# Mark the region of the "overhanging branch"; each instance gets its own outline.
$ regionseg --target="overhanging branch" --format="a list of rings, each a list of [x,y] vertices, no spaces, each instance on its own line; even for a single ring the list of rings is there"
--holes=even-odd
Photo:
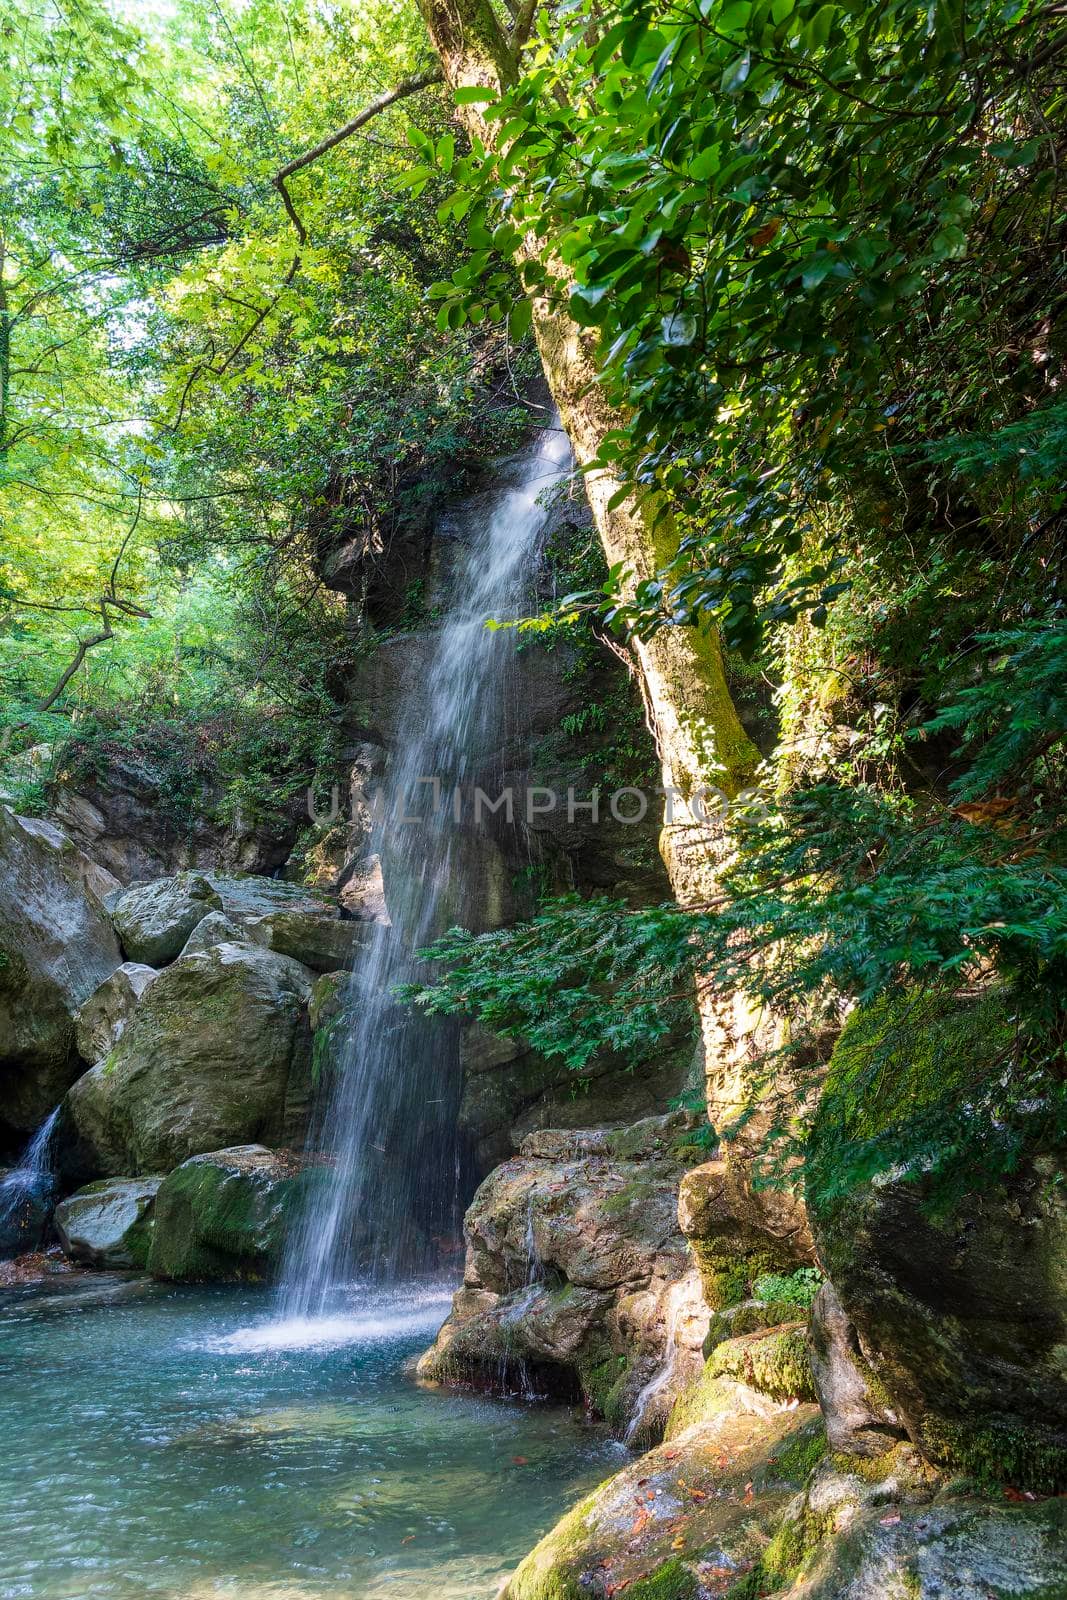
[[[279,169],[271,181],[278,190],[285,208],[302,244],[306,242],[306,230],[294,207],[286,185],[286,180],[356,133],[370,120],[394,104],[443,79],[443,72],[438,64],[405,79],[373,100],[348,122],[328,135],[317,144]]]

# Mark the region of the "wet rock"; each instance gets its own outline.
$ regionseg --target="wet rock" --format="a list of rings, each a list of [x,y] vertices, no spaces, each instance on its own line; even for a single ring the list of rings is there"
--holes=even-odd
[[[210,910],[222,910],[222,901],[207,879],[199,873],[184,872],[128,891],[116,901],[113,912],[114,925],[128,960],[156,967],[162,966],[176,958],[196,926]]]
[[[752,1574],[753,1593],[772,1593],[793,1600],[986,1600],[993,1596],[1027,1596],[1039,1600],[1062,1600],[1067,1562],[1067,1504],[1061,1499],[1009,1504],[960,1493],[927,1471],[910,1446],[899,1446],[882,1457],[864,1464],[862,1473],[844,1470],[834,1456],[817,1466],[803,1495],[792,1502]]]
[[[153,1202],[162,1181],[160,1177],[106,1179],[85,1186],[57,1206],[54,1216],[56,1232],[67,1254],[77,1261],[102,1269],[145,1268],[150,1236],[150,1219]]]
[[[0,1259],[9,1259],[37,1250],[47,1235],[50,1209],[50,1187],[46,1184],[35,1185],[26,1181],[26,1173],[20,1169],[0,1169]]]
[[[661,1379],[658,1409],[662,1426],[671,1397],[699,1370],[707,1317],[676,1221],[676,1191],[683,1164],[675,1147],[688,1132],[686,1116],[649,1118],[634,1129],[546,1130],[528,1136],[519,1155],[495,1170],[479,1189],[465,1218],[466,1254],[465,1284],[435,1345],[419,1365],[422,1377],[494,1388],[538,1388],[569,1395],[577,1390],[621,1432],[641,1410],[640,1394]]]
[[[288,1226],[306,1203],[308,1186],[323,1181],[323,1169],[308,1166],[292,1151],[272,1151],[259,1144],[201,1154],[183,1163],[166,1177],[156,1195],[148,1269],[154,1277],[184,1281],[256,1281],[273,1276],[281,1260]]]
[[[155,968],[133,962],[124,962],[94,992],[78,1012],[75,1019],[75,1035],[78,1052],[85,1061],[94,1063],[105,1057],[117,1041],[145,990],[158,974]]]
[[[14,1133],[31,1133],[51,1112],[81,1069],[75,1043],[74,1015],[92,993],[120,964],[122,952],[93,882],[100,882],[91,864],[58,830],[17,816],[0,806],[0,1117]]]
[[[815,1407],[751,1409],[742,1393],[723,1389],[701,1419],[663,1445],[640,1457],[595,1490],[557,1525],[522,1562],[502,1592],[501,1600],[604,1600],[624,1592],[630,1600],[692,1600],[726,1592],[751,1569],[782,1512],[807,1477],[813,1455],[820,1450],[820,1432]]]
[[[78,1137],[80,1170],[109,1176],[165,1172],[196,1154],[246,1142],[292,1143],[302,1137],[310,1098],[310,1032],[307,1016],[311,974],[291,959],[248,944],[223,944],[180,958],[150,984],[110,1055],[74,1084],[65,1106],[65,1121]]]

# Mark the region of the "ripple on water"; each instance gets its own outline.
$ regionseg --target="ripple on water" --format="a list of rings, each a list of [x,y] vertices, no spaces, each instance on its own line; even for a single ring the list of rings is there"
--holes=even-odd
[[[441,1292],[359,1300],[312,1324],[271,1324],[264,1301],[244,1291],[155,1289],[115,1298],[0,1297],[0,1446],[8,1489],[0,1500],[0,1600],[427,1600],[489,1600],[507,1570],[575,1498],[618,1466],[617,1447],[566,1412],[498,1404],[473,1396],[426,1392],[404,1376],[404,1367],[434,1331],[448,1306]]]

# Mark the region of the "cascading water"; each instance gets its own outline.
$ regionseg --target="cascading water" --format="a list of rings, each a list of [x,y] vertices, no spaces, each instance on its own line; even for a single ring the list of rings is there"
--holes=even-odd
[[[21,1241],[26,1247],[33,1247],[38,1243],[54,1186],[51,1141],[60,1110],[58,1106],[36,1131],[20,1155],[18,1165],[6,1173],[0,1181],[0,1235],[25,1236]]]
[[[486,908],[478,903],[478,817],[472,818],[472,789],[485,775],[486,753],[500,748],[506,725],[514,634],[486,629],[486,619],[516,614],[546,521],[548,493],[569,469],[569,452],[562,430],[553,426],[523,463],[516,483],[500,492],[486,518],[464,529],[452,585],[454,598],[432,641],[425,667],[425,692],[414,694],[399,713],[378,842],[392,927],[379,929],[357,959],[349,988],[351,1027],[338,1069],[322,1088],[311,1145],[323,1158],[323,1178],[290,1240],[280,1299],[283,1321],[321,1319],[355,1274],[380,1284],[405,1273],[416,1276],[438,1259],[441,1236],[456,1232],[457,1180],[453,1133],[461,1088],[454,1029],[396,1007],[391,990],[417,972],[411,954],[455,921],[483,921]]]

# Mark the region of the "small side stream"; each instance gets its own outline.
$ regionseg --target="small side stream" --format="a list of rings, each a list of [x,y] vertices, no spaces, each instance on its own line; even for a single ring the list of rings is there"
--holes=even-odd
[[[0,1597],[4,1600],[219,1600],[483,1600],[570,1503],[620,1465],[620,1447],[564,1409],[524,1407],[420,1389],[403,1371],[408,1358],[427,1344],[448,1307],[441,1294],[370,1297],[322,1343],[281,1349],[269,1330],[265,1297],[248,1291],[179,1289],[97,1276],[0,1294]]]

